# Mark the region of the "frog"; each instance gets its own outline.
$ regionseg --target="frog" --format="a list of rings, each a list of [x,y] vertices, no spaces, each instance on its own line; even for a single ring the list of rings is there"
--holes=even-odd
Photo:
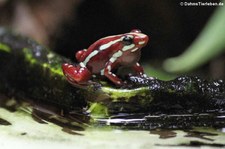
[[[81,50],[75,53],[75,57],[79,64],[62,63],[62,69],[64,74],[69,83],[75,86],[87,86],[90,84],[92,77],[101,76],[105,77],[117,86],[121,86],[125,83],[113,72],[121,67],[130,67],[134,71],[136,75],[145,75],[143,67],[137,62],[140,60],[141,54],[141,49],[149,42],[149,37],[138,29],[134,29],[129,32],[122,34],[108,36],[100,39],[95,42],[86,49]]]

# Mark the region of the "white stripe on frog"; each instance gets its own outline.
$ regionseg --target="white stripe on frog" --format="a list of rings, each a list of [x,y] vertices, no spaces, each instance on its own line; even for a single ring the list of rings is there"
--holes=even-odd
[[[117,59],[118,58],[121,56],[122,56],[123,52],[119,50],[119,51],[113,54],[109,61],[112,63],[114,63]]]
[[[108,48],[114,44],[122,40],[122,38],[119,38],[119,39],[112,41],[109,42],[100,46],[99,49],[100,51],[104,50]]]
[[[98,54],[99,51],[97,50],[95,50],[89,54],[83,62],[84,65],[87,66],[85,65],[89,62],[91,58]]]
[[[122,51],[126,51],[131,49],[136,46],[133,44],[129,44],[131,45],[124,46],[122,49]]]

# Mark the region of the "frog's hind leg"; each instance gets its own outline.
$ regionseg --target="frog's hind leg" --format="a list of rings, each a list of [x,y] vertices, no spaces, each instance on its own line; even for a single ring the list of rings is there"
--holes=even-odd
[[[86,56],[87,49],[82,49],[84,50],[81,50],[77,52],[76,52],[75,56],[78,62],[80,62],[84,61],[84,59]]]
[[[76,66],[66,63],[65,62],[62,66],[62,69],[64,74],[69,82],[73,85],[78,86],[87,85],[89,80],[90,80],[92,76],[89,70],[85,67],[79,66],[81,65],[76,65]]]

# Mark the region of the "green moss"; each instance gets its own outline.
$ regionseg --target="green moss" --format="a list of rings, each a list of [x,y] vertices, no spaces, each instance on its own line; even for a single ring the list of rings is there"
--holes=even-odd
[[[23,50],[25,57],[25,59],[33,65],[34,64],[41,65],[43,69],[49,69],[51,73],[51,74],[56,75],[64,76],[63,75],[63,73],[60,67],[53,67],[49,64],[48,63],[44,63],[38,62],[38,61],[34,56],[33,58],[33,54],[32,54],[30,49],[26,48],[23,49]]]
[[[24,56],[25,54],[25,59],[27,60],[32,64],[38,63],[36,59],[34,59],[32,54],[29,49],[25,48],[23,48]]]
[[[59,69],[53,68],[47,63],[43,63],[42,65],[43,69],[49,69],[50,70],[52,74],[54,74],[58,75],[63,76],[63,74],[62,69]]]
[[[88,110],[91,114],[93,117],[104,117],[108,116],[108,108],[104,105],[100,103],[90,103],[90,108]]]
[[[146,96],[146,94],[149,90],[148,87],[143,87],[132,89],[116,89],[108,87],[102,87],[103,92],[109,94],[111,98],[112,97],[115,101],[119,98],[124,98],[128,100],[132,97],[137,96]]]
[[[5,44],[1,43],[0,44],[0,51],[3,51],[9,53],[11,52],[11,48]]]

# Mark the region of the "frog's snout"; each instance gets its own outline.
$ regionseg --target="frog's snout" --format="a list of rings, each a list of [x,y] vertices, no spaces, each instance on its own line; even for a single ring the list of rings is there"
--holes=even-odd
[[[143,34],[140,36],[136,36],[134,39],[134,41],[135,45],[136,45],[140,48],[145,46],[148,42],[149,41],[149,37],[147,35]]]

